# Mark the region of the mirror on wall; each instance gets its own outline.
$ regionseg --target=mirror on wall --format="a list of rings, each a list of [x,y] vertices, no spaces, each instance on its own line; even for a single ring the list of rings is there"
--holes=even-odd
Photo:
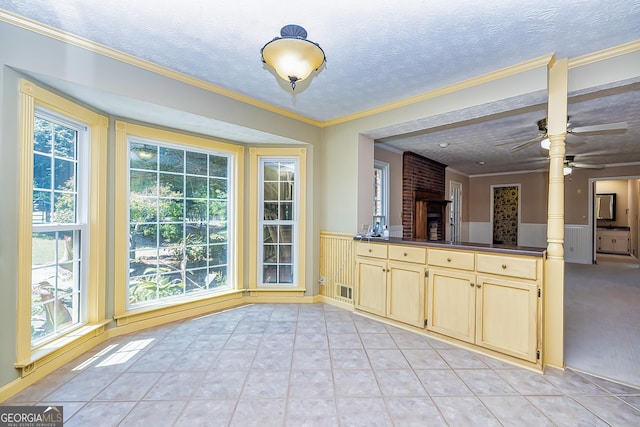
[[[603,193],[596,195],[596,220],[602,220],[615,221],[616,205],[616,193]]]

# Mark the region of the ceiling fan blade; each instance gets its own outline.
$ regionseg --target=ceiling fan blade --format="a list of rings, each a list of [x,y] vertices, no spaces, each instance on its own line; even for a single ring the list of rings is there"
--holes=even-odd
[[[496,143],[496,144],[493,145],[497,147],[503,146],[525,142],[528,142],[532,140],[532,139],[533,138],[522,139],[524,138],[516,138],[514,139],[513,139]],[[542,137],[537,135],[534,139],[542,139]]]
[[[514,151],[519,151],[531,145],[540,141],[540,137],[536,137],[518,145],[511,148],[511,151],[516,152]]]
[[[603,165],[592,165],[588,164],[580,163],[569,162],[568,165],[569,167],[583,169],[603,169],[606,167]]]
[[[596,125],[577,127],[569,129],[569,133],[587,133],[596,132],[619,131],[623,131],[628,129],[628,122],[615,122],[617,123],[612,123]]]

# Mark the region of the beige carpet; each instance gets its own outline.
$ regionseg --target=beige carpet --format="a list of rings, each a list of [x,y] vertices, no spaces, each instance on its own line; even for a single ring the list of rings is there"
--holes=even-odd
[[[631,257],[611,256],[598,256],[598,265],[575,264],[567,263],[565,270],[565,360],[567,367],[633,386],[640,386],[640,268],[637,260]]]

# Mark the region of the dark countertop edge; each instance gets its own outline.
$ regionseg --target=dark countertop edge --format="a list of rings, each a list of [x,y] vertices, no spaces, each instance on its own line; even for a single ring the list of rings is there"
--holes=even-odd
[[[546,248],[532,247],[512,247],[501,245],[477,243],[466,242],[432,241],[410,239],[394,238],[392,237],[387,240],[380,237],[372,237],[370,238],[355,236],[353,240],[374,243],[388,243],[404,245],[423,246],[428,247],[448,249],[466,250],[518,255],[542,257],[546,254]]]
[[[630,231],[630,227],[628,226],[597,226],[598,231],[599,230],[626,231]]]

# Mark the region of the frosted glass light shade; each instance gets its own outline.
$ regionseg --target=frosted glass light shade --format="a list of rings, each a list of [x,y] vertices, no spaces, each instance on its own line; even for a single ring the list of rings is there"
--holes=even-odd
[[[563,169],[563,173],[565,176],[571,174],[572,172],[572,168],[567,166],[566,165]]]
[[[313,71],[318,69],[326,60],[324,52],[317,44],[306,39],[306,31],[301,27],[293,25],[283,27],[281,31],[282,38],[276,38],[268,43],[263,47],[261,52],[263,61],[274,69],[277,74],[283,79],[291,83],[293,89],[295,89],[295,84],[307,78]]]
[[[550,149],[550,142],[549,138],[545,138],[541,141],[540,146],[541,144],[541,148],[548,150]]]

